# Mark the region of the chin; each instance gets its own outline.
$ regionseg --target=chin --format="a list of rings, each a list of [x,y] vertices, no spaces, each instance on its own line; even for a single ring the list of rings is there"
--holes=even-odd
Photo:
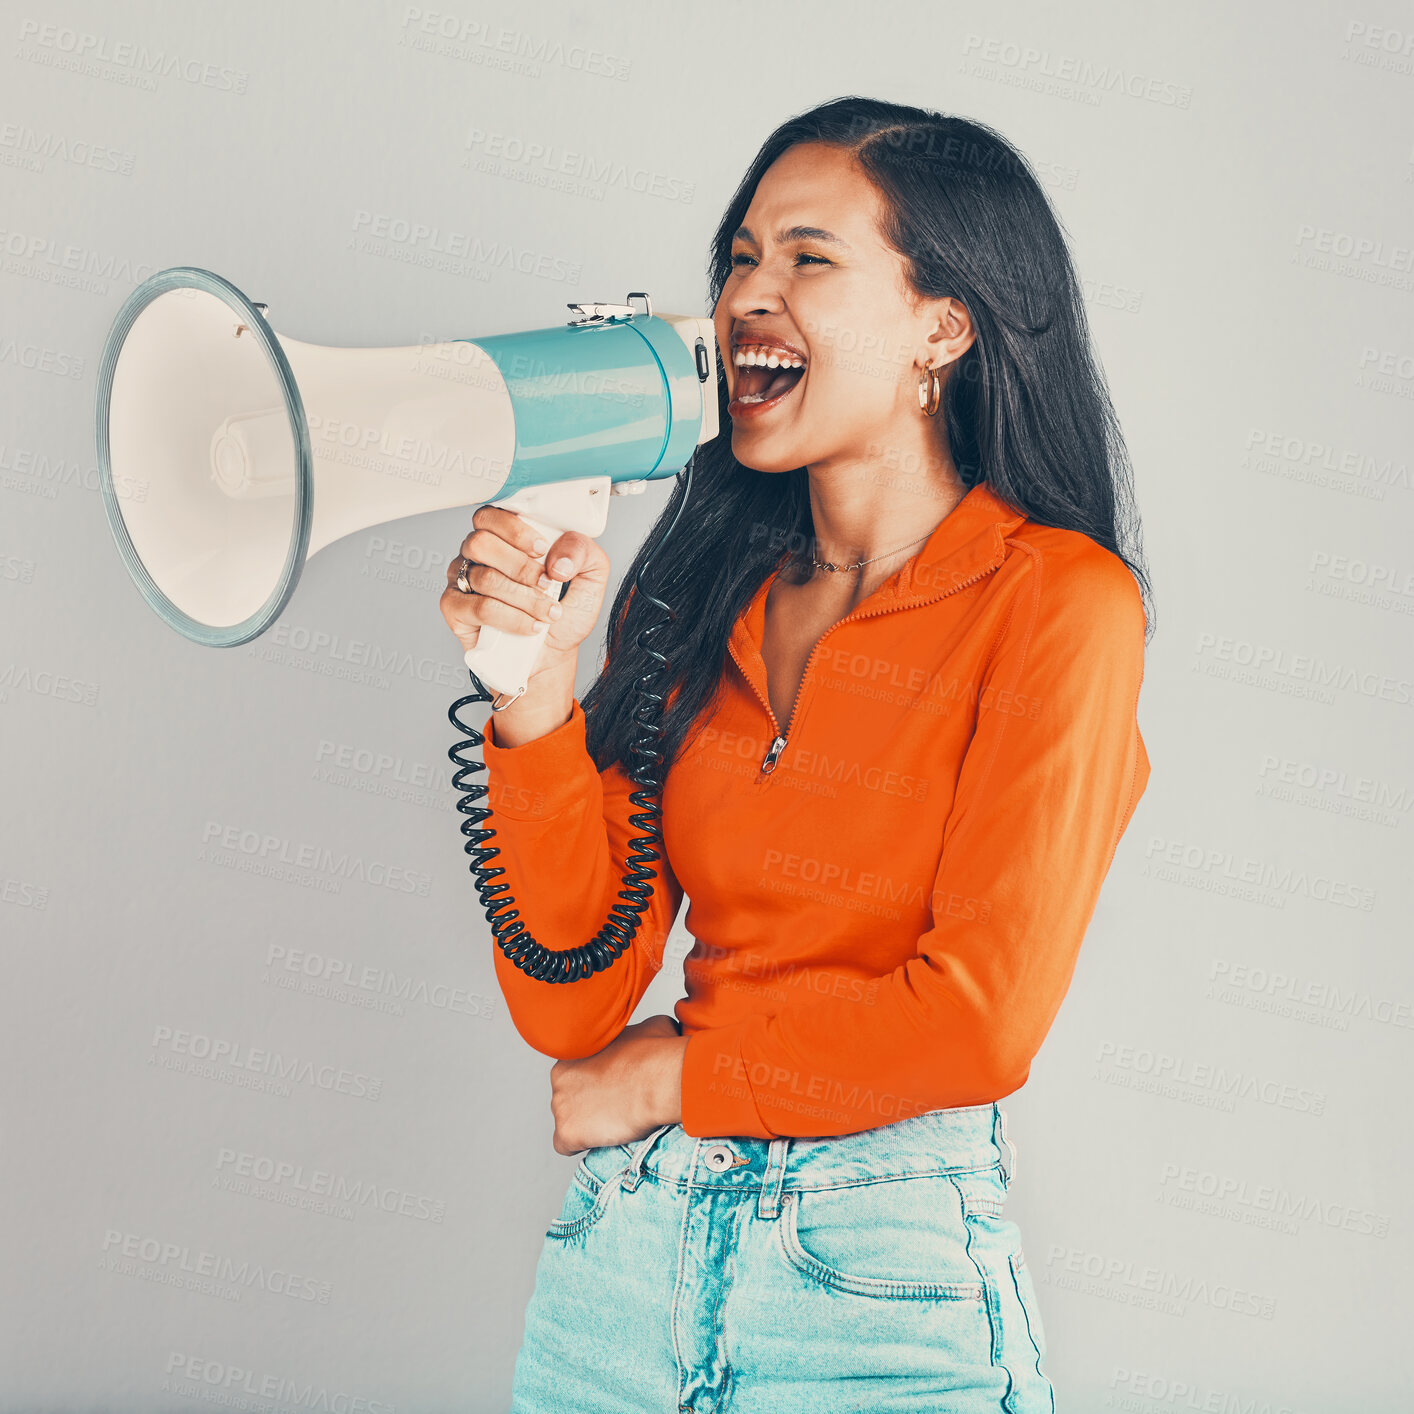
[[[733,456],[741,466],[763,473],[786,473],[806,464],[808,459],[800,449],[782,451],[770,445],[771,438],[759,436],[733,428],[731,443]]]

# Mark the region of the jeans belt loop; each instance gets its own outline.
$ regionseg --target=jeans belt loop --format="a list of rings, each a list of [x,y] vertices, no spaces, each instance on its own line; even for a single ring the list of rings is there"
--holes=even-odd
[[[758,1196],[757,1213],[758,1218],[773,1220],[779,1215],[781,1193],[786,1170],[786,1162],[791,1141],[789,1137],[779,1136],[772,1139],[769,1144],[766,1166]]]
[[[994,1105],[995,1112],[994,1125],[994,1140],[1002,1157],[1001,1162],[1004,1188],[1009,1188],[1015,1176],[1016,1162],[1016,1146],[1007,1136],[1007,1112],[999,1105]]]
[[[670,1123],[658,1127],[638,1142],[630,1162],[620,1174],[620,1186],[631,1193],[637,1187],[643,1176],[643,1163],[649,1151],[658,1139],[675,1125]]]

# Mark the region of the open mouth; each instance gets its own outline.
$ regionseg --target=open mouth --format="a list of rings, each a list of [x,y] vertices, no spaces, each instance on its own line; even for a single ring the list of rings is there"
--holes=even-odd
[[[807,361],[800,355],[774,345],[756,345],[743,343],[733,351],[734,375],[734,395],[727,410],[733,418],[756,415],[783,402],[803,379]]]

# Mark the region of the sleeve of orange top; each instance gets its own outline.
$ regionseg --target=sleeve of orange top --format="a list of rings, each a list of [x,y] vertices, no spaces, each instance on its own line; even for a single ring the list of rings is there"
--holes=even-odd
[[[1136,583],[1118,556],[1088,554],[1058,566],[1035,555],[1002,637],[978,685],[978,720],[961,767],[932,896],[933,925],[918,939],[917,954],[855,998],[818,994],[788,1002],[776,1012],[689,1034],[682,1074],[682,1124],[689,1136],[805,1137],[857,1132],[931,1109],[986,1103],[1019,1089],[1060,1005],[1115,849],[1148,779],[1149,765],[1135,717],[1145,655],[1143,606]]]
[[[629,796],[639,788],[617,763],[599,773],[586,746],[586,717],[576,697],[568,721],[543,736],[512,748],[496,743],[494,713],[487,726],[483,746],[493,837],[488,843],[501,851],[489,862],[506,870],[498,879],[514,899],[519,919],[539,943],[557,951],[591,941],[619,903],[626,858],[637,849],[628,842],[646,833],[628,819],[639,810]],[[663,849],[659,850],[651,902],[644,912],[633,944],[604,970],[569,984],[535,980],[515,966],[493,941],[493,968],[516,1030],[533,1049],[557,1059],[581,1058],[601,1050],[619,1035],[662,963],[664,946],[684,896]]]

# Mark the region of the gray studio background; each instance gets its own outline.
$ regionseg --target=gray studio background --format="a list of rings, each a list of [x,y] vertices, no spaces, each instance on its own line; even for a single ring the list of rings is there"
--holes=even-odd
[[[1024,1232],[1063,1409],[1377,1411],[1409,1406],[1414,1379],[1400,1306],[1409,1264],[1410,903],[1414,432],[1414,20],[1401,5],[1186,6],[688,5],[99,4],[6,4],[0,26],[0,737],[4,746],[0,1066],[0,1411],[332,1408],[405,1411],[504,1410],[534,1262],[575,1161],[550,1149],[548,1061],[519,1041],[499,996],[449,787],[447,707],[468,681],[436,603],[471,510],[419,516],[348,537],[312,559],[277,629],[240,650],[198,649],[147,610],[113,547],[95,472],[92,409],[98,354],[118,305],[153,270],[204,265],[266,303],[280,333],[327,345],[394,345],[552,325],[569,301],[647,289],[667,309],[702,307],[707,236],[759,141],[786,114],[849,91],[933,105],[994,123],[1032,158],[1072,235],[1100,351],[1133,454],[1159,613],[1139,711],[1154,774],[1111,871],[1068,998],[1023,1090],[1005,1101],[1019,1162],[1009,1210]],[[189,1061],[216,1042],[275,1051],[333,1080],[268,1090]],[[419,885],[380,888],[331,865],[280,877],[214,840],[233,829]],[[616,502],[604,545],[621,571],[668,491]],[[639,1016],[672,1009],[689,940],[680,926]],[[510,265],[438,253],[468,236],[517,253]],[[599,636],[582,657],[582,687],[597,668]]]

